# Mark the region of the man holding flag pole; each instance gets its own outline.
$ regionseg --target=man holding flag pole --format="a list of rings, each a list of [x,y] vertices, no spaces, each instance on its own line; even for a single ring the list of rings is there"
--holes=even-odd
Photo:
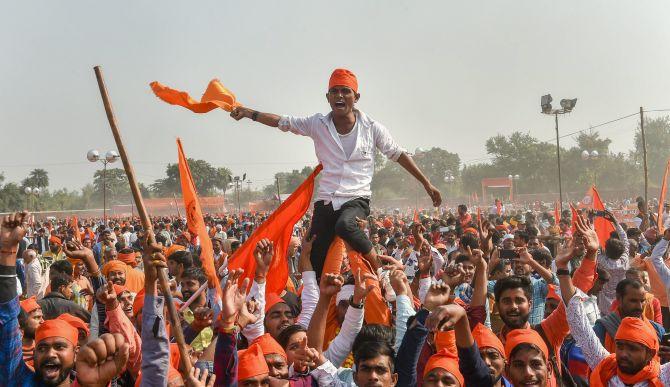
[[[234,107],[230,115],[237,120],[248,118],[266,125],[313,138],[317,158],[324,167],[314,207],[314,215],[310,234],[317,235],[312,248],[311,259],[315,272],[320,276],[328,249],[335,236],[339,236],[355,250],[362,254],[375,270],[381,265],[372,244],[357,224],[357,218],[365,220],[370,213],[371,184],[374,168],[374,150],[378,150],[390,159],[396,161],[422,184],[436,208],[440,206],[442,198],[439,191],[422,172],[407,152],[394,141],[386,127],[354,107],[360,98],[357,79],[351,71],[344,69],[335,69],[331,75],[326,96],[332,111],[326,115],[318,114],[302,118],[265,113],[241,106]]]

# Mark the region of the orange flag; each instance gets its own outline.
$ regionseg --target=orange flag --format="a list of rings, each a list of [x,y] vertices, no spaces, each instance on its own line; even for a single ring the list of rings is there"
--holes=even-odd
[[[614,226],[608,221],[602,217],[594,217],[594,227],[599,239],[600,244],[603,249],[605,248],[605,243],[609,238],[611,232],[615,230]],[[594,185],[589,190],[586,196],[591,198],[591,205],[593,210],[600,211],[604,211],[605,207]]]
[[[418,223],[420,222],[420,218],[417,210],[415,208],[413,216],[413,223]]]
[[[288,278],[288,269],[287,252],[288,246],[294,226],[303,216],[310,205],[316,177],[322,169],[322,165],[318,165],[313,172],[270,216],[251,236],[229,259],[229,270],[243,268],[244,276],[253,280],[256,264],[253,255],[257,242],[263,238],[267,238],[274,242],[275,253],[269,269],[270,274],[266,281],[266,294],[274,293],[279,294],[285,289]]]
[[[229,112],[235,107],[242,106],[236,100],[235,95],[229,90],[217,79],[213,79],[209,84],[200,102],[193,100],[187,92],[172,89],[156,81],[150,83],[150,87],[156,96],[167,103],[184,107],[196,113],[206,113],[217,108],[221,108]]]
[[[577,218],[579,215],[576,210],[572,203],[570,203],[571,215],[571,220],[572,228],[571,228],[573,235],[576,231],[576,228]]]
[[[209,281],[215,288],[220,297],[222,295],[218,277],[215,268],[212,242],[207,233],[196,189],[186,157],[183,150],[181,140],[177,138],[179,169],[183,199],[187,215],[187,225],[190,233],[199,237],[201,251],[200,256],[203,269]]]
[[[561,215],[560,206],[558,202],[559,201],[555,202],[555,207],[554,211],[555,219],[556,225],[557,223],[557,226],[561,219]]]
[[[664,210],[664,205],[666,194],[666,189],[667,179],[670,168],[670,160],[668,160],[662,181],[661,187],[661,191],[659,197],[658,220],[657,225],[658,223],[659,232],[662,233],[664,232],[663,218]]]
[[[82,237],[79,228],[78,219],[76,215],[75,214],[72,218],[71,226],[73,227],[74,231],[74,237],[80,242],[82,241]]]

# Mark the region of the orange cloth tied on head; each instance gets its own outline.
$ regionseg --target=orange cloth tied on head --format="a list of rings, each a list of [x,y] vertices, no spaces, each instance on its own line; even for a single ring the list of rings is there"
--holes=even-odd
[[[437,368],[441,368],[452,374],[460,383],[461,387],[465,385],[465,380],[459,369],[459,361],[457,355],[451,352],[446,349],[442,349],[435,354],[431,356],[425,366],[423,375],[424,379],[433,370]]]
[[[330,78],[328,88],[329,90],[336,86],[343,86],[351,88],[355,93],[358,93],[358,84],[356,76],[350,71],[346,69],[338,68],[333,71]]]
[[[102,273],[106,278],[110,272],[113,271],[121,271],[126,272],[128,267],[124,262],[117,260],[112,260],[103,265],[103,266],[101,270]]]
[[[286,303],[280,296],[275,293],[268,293],[270,294],[266,294],[266,298],[265,311],[266,314],[273,306],[279,303]]]
[[[137,265],[136,254],[134,251],[130,251],[125,253],[119,252],[117,256],[117,259],[122,262],[132,267],[138,266]]]
[[[613,353],[601,361],[592,372],[589,382],[591,386],[599,387],[608,385],[609,381],[616,375],[625,385],[633,385],[647,380],[649,386],[656,387],[664,386],[659,378],[660,372],[660,363],[654,358],[644,367],[637,373],[633,375],[624,373],[619,369],[616,358],[616,354]],[[646,322],[639,318],[625,317],[621,322],[616,334],[615,340],[623,340],[637,343],[657,352],[659,348],[659,344],[656,332],[652,330]]]
[[[58,316],[57,320],[62,320],[68,323],[72,326],[77,329],[81,329],[85,331],[87,336],[88,336],[90,335],[90,331],[88,325],[81,319],[68,313],[65,313]]]
[[[264,355],[268,355],[275,354],[279,355],[285,360],[287,360],[287,356],[283,348],[279,344],[269,333],[265,333],[265,334],[261,336],[254,340],[253,344],[258,344],[261,348]]]
[[[253,344],[247,349],[238,351],[238,381],[242,381],[260,375],[269,374],[269,369],[265,360],[261,347],[257,344]]]
[[[476,236],[478,235],[478,230],[472,227],[468,227],[463,230],[463,234],[468,234],[468,233],[472,234]]]
[[[176,244],[172,244],[170,247],[165,250],[165,257],[168,258],[169,258],[169,256],[178,251],[183,251],[187,249],[184,246]]]
[[[37,297],[33,296],[25,300],[21,301],[20,302],[20,306],[23,311],[28,314],[35,310],[42,307],[36,302],[36,298]]]
[[[35,342],[38,343],[45,339],[55,337],[61,337],[71,342],[75,347],[78,343],[78,330],[69,323],[60,319],[55,319],[53,320],[47,320],[38,327],[35,334]]]
[[[136,316],[142,311],[144,303],[145,295],[145,290],[143,289],[135,295],[133,306],[133,315]]]
[[[61,239],[59,237],[52,235],[51,237],[50,235],[49,242],[50,244],[59,245],[63,244],[62,243]]]
[[[473,337],[477,345],[480,350],[484,348],[492,348],[498,351],[502,357],[505,357],[505,350],[503,345],[499,338],[494,334],[492,330],[480,323],[478,323],[472,331]]]
[[[549,353],[547,345],[539,334],[534,329],[516,329],[511,331],[507,334],[504,348],[505,350],[505,356],[508,361],[510,360],[510,356],[513,350],[520,344],[526,343],[534,345],[544,354],[545,361],[549,361]]]
[[[242,106],[236,100],[235,95],[229,90],[217,79],[213,79],[209,83],[205,92],[199,102],[192,99],[188,93],[170,88],[156,81],[150,83],[150,87],[156,96],[167,103],[184,107],[196,113],[205,113],[217,108],[220,108],[229,112],[235,107]]]
[[[117,296],[117,297],[121,295],[124,292],[130,292],[130,291],[126,286],[115,284],[112,285]]]

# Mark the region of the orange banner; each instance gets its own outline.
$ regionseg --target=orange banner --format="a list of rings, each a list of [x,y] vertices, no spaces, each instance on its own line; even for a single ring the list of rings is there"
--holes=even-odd
[[[318,165],[313,172],[269,217],[240,247],[229,259],[229,270],[243,268],[244,276],[253,280],[256,264],[253,253],[258,241],[267,238],[274,242],[274,256],[270,266],[269,273],[273,273],[266,280],[266,294],[281,294],[285,288],[288,280],[288,267],[287,254],[288,246],[295,224],[303,217],[310,205],[316,177],[322,169],[322,165]]]
[[[217,79],[213,79],[208,86],[200,101],[196,101],[186,92],[170,88],[156,81],[150,83],[150,87],[156,96],[167,103],[184,107],[196,113],[206,113],[216,108],[220,108],[229,112],[235,107],[242,106],[236,100],[235,95],[229,90]]]
[[[668,160],[662,181],[661,187],[661,191],[659,197],[658,220],[658,226],[660,233],[664,232],[663,218],[664,212],[664,205],[666,194],[667,183],[667,179],[670,168],[670,160]]]
[[[604,250],[606,241],[609,239],[611,232],[615,230],[615,228],[613,224],[601,216],[598,216],[594,218],[593,224],[601,246]],[[583,202],[584,205],[596,211],[604,211],[605,207],[595,186],[592,186],[587,192]]]
[[[204,271],[210,284],[214,286],[221,297],[221,290],[215,268],[212,242],[207,232],[195,186],[187,160],[183,150],[181,140],[177,138],[179,169],[183,199],[187,215],[187,224],[189,231],[192,235],[197,235],[200,242],[200,259]]]

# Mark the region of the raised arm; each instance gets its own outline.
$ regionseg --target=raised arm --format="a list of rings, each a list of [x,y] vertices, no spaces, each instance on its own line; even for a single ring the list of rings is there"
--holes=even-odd
[[[342,276],[328,273],[321,277],[319,299],[312,319],[309,324],[307,335],[309,345],[321,352],[323,347],[324,335],[327,321],[328,309],[332,298],[340,291],[344,281]]]
[[[246,107],[237,107],[232,110],[231,115],[234,119],[239,121],[244,118],[253,119],[251,120],[256,121],[268,126],[274,127],[278,127],[281,116],[275,114],[259,112]]]
[[[650,259],[659,276],[664,284],[666,288],[670,288],[670,270],[667,266],[664,261],[664,257],[667,250],[670,238],[670,229],[665,230],[663,238],[657,243],[652,252]]]

